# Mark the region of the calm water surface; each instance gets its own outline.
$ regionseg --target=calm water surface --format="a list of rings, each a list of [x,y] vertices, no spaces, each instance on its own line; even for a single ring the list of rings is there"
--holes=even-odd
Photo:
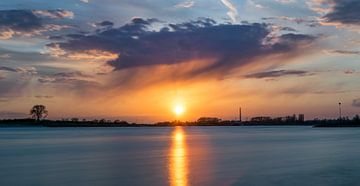
[[[167,128],[17,128],[0,128],[0,185],[171,185],[176,186],[199,185],[262,185],[280,186],[285,185],[298,186],[309,185],[360,185],[360,129],[354,128],[338,129],[319,129],[308,127],[202,127],[172,128]]]

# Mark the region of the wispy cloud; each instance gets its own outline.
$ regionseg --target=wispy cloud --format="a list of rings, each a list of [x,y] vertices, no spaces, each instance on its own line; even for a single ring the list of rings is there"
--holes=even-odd
[[[70,11],[61,9],[57,9],[55,10],[34,10],[32,11],[36,16],[52,18],[53,19],[59,19],[70,18],[70,19],[74,18],[74,13]]]
[[[61,84],[73,86],[79,86],[83,87],[90,86],[97,86],[100,84],[94,80],[92,76],[88,75],[78,71],[74,71],[76,72],[64,72],[48,75],[41,76],[38,78],[38,82],[40,83],[47,84],[51,83],[54,84]]]
[[[277,0],[275,1],[283,4],[287,4],[294,3],[297,1],[295,0]]]
[[[306,4],[309,8],[310,9],[315,12],[321,15],[323,15],[331,11],[331,6],[333,6],[334,2],[331,0],[310,0],[306,2]]]
[[[360,98],[358,99],[354,99],[352,103],[352,106],[356,107],[360,107]]]
[[[184,1],[186,2],[181,2],[175,5],[174,7],[177,8],[190,8],[194,6],[195,4],[195,2],[193,1]]]
[[[32,67],[19,67],[14,69],[14,68],[7,67],[3,66],[0,66],[0,71],[14,72],[25,75],[33,75],[37,74],[37,72],[36,68]]]
[[[252,0],[248,0],[248,4],[258,9],[263,9],[266,8],[262,5]]]
[[[294,70],[279,70],[275,71],[268,71],[255,73],[246,75],[245,77],[248,78],[254,78],[258,79],[267,78],[271,78],[278,77],[294,75],[297,76],[302,76],[311,75],[311,73],[306,72],[308,71]]]
[[[229,16],[233,23],[235,23],[237,20],[238,12],[235,6],[228,0],[221,0],[221,2],[230,10],[227,13],[228,17]]]
[[[336,54],[347,55],[360,55],[360,51],[348,50],[329,50],[331,51],[326,51],[324,52]]]
[[[307,19],[295,17],[279,16],[276,16],[272,17],[265,17],[261,19],[267,21],[275,20],[279,20],[286,21],[298,24],[303,24],[310,27],[315,27],[320,26],[320,24],[318,20],[312,19]]]

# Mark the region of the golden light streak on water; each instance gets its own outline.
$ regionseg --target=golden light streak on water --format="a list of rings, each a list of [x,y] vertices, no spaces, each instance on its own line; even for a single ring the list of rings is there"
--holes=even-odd
[[[169,169],[170,175],[170,185],[173,186],[187,186],[188,184],[188,177],[187,179],[188,171],[187,158],[186,137],[182,127],[176,127],[174,132],[172,135],[172,143],[170,153]]]

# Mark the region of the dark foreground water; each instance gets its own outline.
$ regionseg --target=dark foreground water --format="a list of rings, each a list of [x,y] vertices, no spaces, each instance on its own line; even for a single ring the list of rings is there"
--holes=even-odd
[[[275,186],[288,185],[292,186],[315,185],[360,185],[360,128],[335,129],[303,127],[194,127],[182,128],[177,128],[25,128],[0,128],[0,185],[120,185],[172,185],[176,186],[197,185],[261,185],[271,185]]]

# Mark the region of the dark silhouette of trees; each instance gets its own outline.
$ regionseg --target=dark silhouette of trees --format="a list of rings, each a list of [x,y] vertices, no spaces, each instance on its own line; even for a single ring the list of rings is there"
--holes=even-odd
[[[40,121],[40,119],[43,119],[47,117],[48,113],[48,111],[47,111],[45,106],[43,105],[34,105],[30,111],[30,116],[31,114],[32,118],[37,119],[35,120]]]
[[[358,114],[354,116],[353,119],[354,122],[359,122],[360,120],[360,116]]]
[[[71,118],[71,121],[74,122],[79,122],[81,120],[78,118]]]

